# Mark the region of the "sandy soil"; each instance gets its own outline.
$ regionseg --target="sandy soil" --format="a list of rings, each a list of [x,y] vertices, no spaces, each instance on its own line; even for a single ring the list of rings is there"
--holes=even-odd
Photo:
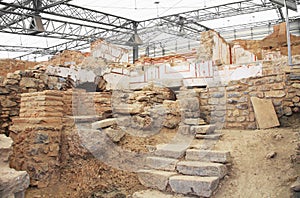
[[[287,198],[292,196],[290,189],[292,182],[296,180],[298,165],[292,162],[292,156],[295,155],[295,150],[297,142],[299,129],[285,128],[274,128],[276,129],[260,130],[229,130],[223,131],[224,135],[220,141],[216,144],[215,149],[218,150],[230,150],[232,157],[232,162],[229,175],[224,179],[220,188],[214,197],[215,198],[236,198],[240,197],[247,198]],[[268,158],[267,155],[273,152],[277,154],[272,158]]]

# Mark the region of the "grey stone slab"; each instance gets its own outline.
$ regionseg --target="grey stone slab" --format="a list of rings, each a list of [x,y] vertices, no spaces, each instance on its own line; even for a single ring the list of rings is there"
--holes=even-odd
[[[7,197],[12,197],[16,194],[22,194],[29,186],[30,181],[28,173],[25,171],[17,171],[13,169],[6,167],[5,168],[1,167],[0,170],[0,179],[1,183],[0,188],[0,197],[4,198]]]
[[[146,163],[149,168],[152,168],[158,170],[175,171],[176,165],[179,160],[171,158],[157,157],[147,157],[146,159]]]
[[[174,176],[170,177],[169,182],[171,188],[173,192],[188,195],[194,195],[206,197],[210,197],[214,191],[215,191],[219,183],[219,181],[218,177],[209,177],[189,176]]]
[[[117,122],[116,118],[111,118],[107,119],[99,121],[92,123],[92,129],[99,129],[106,128],[113,125],[117,123],[116,120]]]
[[[177,173],[175,172],[171,172],[155,170],[140,170],[136,173],[138,174],[138,178],[142,185],[146,186],[144,187],[152,188],[164,191],[166,188],[168,184],[168,181],[171,176],[177,175]]]
[[[216,126],[214,125],[200,125],[198,126],[191,126],[191,132],[195,134],[209,134],[213,133],[216,128]]]
[[[226,163],[230,161],[230,152],[228,151],[220,151],[206,150],[192,149],[188,149],[186,152],[185,160],[186,158],[186,160],[207,161],[213,162]]]
[[[182,161],[177,164],[177,168],[176,168],[178,172],[183,174],[185,175],[204,176],[215,176],[221,178],[223,178],[227,173],[227,169],[225,165],[218,163],[203,162],[195,161]]]
[[[157,148],[155,152],[155,155],[160,156],[172,158],[178,158],[183,157],[188,146],[185,144],[159,144],[161,145],[157,145]]]

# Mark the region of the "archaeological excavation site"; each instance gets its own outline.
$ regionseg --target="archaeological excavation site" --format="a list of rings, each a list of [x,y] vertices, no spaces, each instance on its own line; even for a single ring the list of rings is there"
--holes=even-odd
[[[188,0],[174,1],[166,0],[156,1],[50,0],[2,0],[0,6],[0,198],[210,198],[300,198],[300,0],[264,0],[236,1]]]

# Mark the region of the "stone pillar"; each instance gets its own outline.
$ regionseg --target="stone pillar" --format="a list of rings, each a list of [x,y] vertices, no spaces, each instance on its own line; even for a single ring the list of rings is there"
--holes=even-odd
[[[63,111],[64,113],[63,107],[62,96],[63,92],[59,91],[45,91],[43,92],[27,93],[21,95],[20,116],[17,118],[13,119],[13,125],[9,128],[12,132],[10,135],[14,141],[13,154],[11,161],[11,165],[18,170],[26,170],[29,174],[31,179],[30,183],[32,186],[43,187],[47,187],[51,181],[56,181],[60,176],[59,168],[60,164],[60,154],[62,123]]]

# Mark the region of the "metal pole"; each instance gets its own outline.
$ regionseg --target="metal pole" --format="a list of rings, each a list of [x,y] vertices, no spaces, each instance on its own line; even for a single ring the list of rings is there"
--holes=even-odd
[[[290,34],[289,27],[289,23],[288,10],[286,0],[284,0],[284,4],[286,11],[286,27],[287,39],[288,55],[288,65],[291,66],[292,66],[292,58],[291,47]]]

